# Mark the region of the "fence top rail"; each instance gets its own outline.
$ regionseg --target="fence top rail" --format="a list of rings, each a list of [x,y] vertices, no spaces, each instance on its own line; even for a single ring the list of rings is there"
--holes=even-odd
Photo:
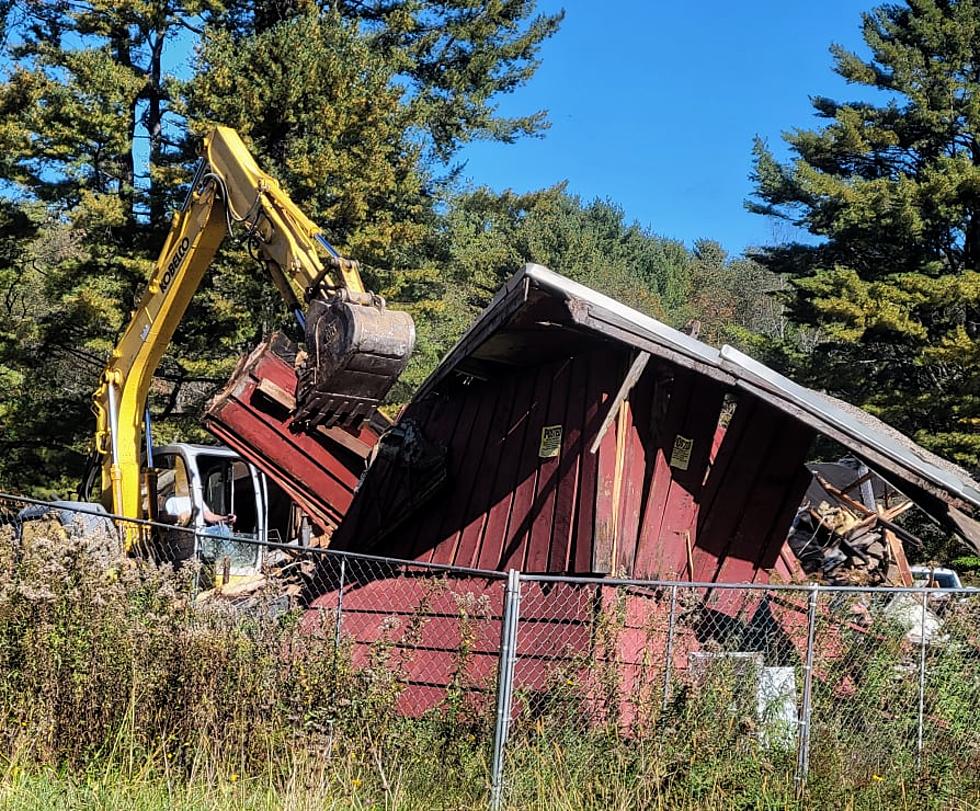
[[[259,539],[233,534],[231,541],[265,548],[343,558],[381,565],[401,566],[489,579],[502,580],[507,578],[506,572],[403,559],[321,547],[310,547]],[[7,500],[34,506],[46,507],[54,511],[63,511],[92,516],[139,526],[157,528],[172,532],[177,532],[204,538],[212,538],[207,532],[198,528],[124,516],[103,511],[93,504],[91,510],[81,506],[54,502],[0,492],[0,502]]]
[[[625,578],[591,577],[522,573],[519,578],[524,582],[557,583],[571,583],[577,585],[596,585],[622,587],[649,588],[661,590],[675,587],[679,589],[781,591],[803,593],[814,591],[821,593],[863,593],[953,595],[980,596],[980,588],[973,587],[951,588],[932,588],[925,586],[851,586],[825,585],[814,582],[799,584],[727,582],[711,582],[664,580],[645,580]]]

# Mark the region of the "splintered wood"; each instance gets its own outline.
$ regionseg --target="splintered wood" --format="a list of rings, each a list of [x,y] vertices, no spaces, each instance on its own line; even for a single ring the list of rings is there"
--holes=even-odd
[[[809,575],[837,584],[879,585],[884,584],[912,586],[912,576],[900,535],[915,543],[914,536],[894,524],[894,520],[911,508],[912,502],[900,496],[873,473],[849,468],[845,464],[830,465],[815,465],[813,481],[790,536],[790,546]],[[867,502],[854,497],[860,493]]]

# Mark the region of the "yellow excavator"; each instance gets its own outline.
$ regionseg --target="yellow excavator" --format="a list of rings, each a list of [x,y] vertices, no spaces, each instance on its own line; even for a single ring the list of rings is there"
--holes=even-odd
[[[97,420],[95,448],[101,463],[102,502],[116,514],[133,518],[156,518],[153,461],[145,459],[141,446],[144,429],[151,455],[146,404],[153,375],[222,241],[237,231],[253,255],[260,260],[304,332],[305,347],[297,366],[296,412],[292,424],[310,430],[320,425],[355,427],[368,418],[404,369],[414,346],[415,327],[408,313],[388,309],[383,299],[365,290],[356,262],[342,257],[326,240],[321,230],[291,201],[276,180],[261,170],[234,129],[218,126],[206,137],[200,162],[181,210],[177,212],[145,291],[103,373],[93,402]],[[125,531],[127,551],[139,539],[138,532]]]

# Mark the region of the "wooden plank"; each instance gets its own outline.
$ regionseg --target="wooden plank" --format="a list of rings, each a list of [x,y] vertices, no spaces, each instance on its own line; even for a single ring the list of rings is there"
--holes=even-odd
[[[275,403],[290,411],[295,410],[295,398],[293,394],[287,391],[270,379],[260,379],[256,386],[256,391],[270,399]]]
[[[640,351],[633,361],[619,389],[609,405],[606,415],[595,436],[590,447],[590,452],[594,454],[598,452],[602,440],[609,429],[617,419],[621,406],[625,403],[630,392],[639,379],[646,367],[651,357],[648,351]]]
[[[592,569],[592,550],[596,492],[598,477],[598,455],[582,453],[579,458],[579,474],[574,518],[572,528],[572,548],[569,555],[572,573],[589,574]],[[582,438],[583,445],[588,441],[588,437],[597,429],[601,419],[601,379],[600,368],[609,356],[604,352],[590,352],[582,359],[586,369],[586,381]]]
[[[779,498],[778,494],[770,494],[770,505],[765,513],[760,513],[759,525],[766,525],[765,533],[756,526],[749,531],[756,537],[763,536],[762,542],[756,541],[757,549],[752,553],[752,539],[747,540],[740,530],[732,546],[732,552],[720,560],[715,580],[722,582],[769,583],[771,570],[780,570],[781,551],[786,545],[786,534],[810,481],[809,476],[801,473],[807,469],[800,463],[796,477],[790,476],[786,483],[782,504],[775,503]],[[737,615],[753,617],[763,598],[762,591],[728,592],[719,591],[712,595],[712,608],[733,617]],[[766,495],[752,498],[746,509],[747,517],[756,512],[756,503],[765,503]],[[742,556],[754,555],[751,560]]]
[[[883,538],[886,542],[899,577],[898,585],[909,587],[913,586],[913,577],[905,554],[903,545],[895,533],[888,529],[883,529]]]
[[[533,395],[528,405],[527,427],[520,453],[520,465],[506,532],[506,542],[502,557],[504,569],[524,569],[532,517],[531,513],[535,495],[538,471],[538,453],[542,428],[546,423],[553,370],[551,364],[539,367]]]
[[[539,458],[535,495],[532,511],[528,550],[525,571],[547,574],[550,557],[550,544],[554,522],[556,497],[562,453],[566,453],[564,431],[572,367],[572,359],[565,359],[553,367],[550,386],[549,402],[545,424],[549,426],[561,425],[563,434],[558,456]]]
[[[784,541],[780,549],[779,556],[774,567],[773,573],[777,576],[775,582],[786,583],[794,583],[806,581],[806,576],[801,564],[789,545],[788,541]]]
[[[734,412],[729,419],[729,424],[723,428],[720,423],[715,435],[711,463],[707,472],[701,499],[701,516],[710,515],[719,492],[724,487],[728,474],[728,470],[737,456],[745,431],[754,423],[759,403],[755,398],[743,398],[736,401]]]
[[[673,380],[658,378],[652,417],[656,421],[653,426],[653,443],[654,449],[653,469],[643,510],[643,517],[640,527],[634,571],[636,577],[656,579],[662,575],[664,549],[661,532],[674,473],[670,465],[670,458],[675,437],[681,430],[690,399],[692,383],[692,375],[679,371]],[[662,410],[662,418],[657,418]]]
[[[573,305],[569,310],[575,322],[587,328],[603,334],[612,340],[646,351],[655,357],[663,360],[679,369],[689,370],[700,375],[708,377],[727,385],[733,385],[737,382],[734,376],[715,365],[702,362],[685,353],[650,339],[649,334],[635,324],[616,314],[597,310],[587,305],[577,306]]]
[[[742,466],[740,475],[751,476],[753,484],[745,495],[737,522],[729,529],[730,538],[723,553],[718,559],[712,579],[721,582],[755,582],[761,576],[764,581],[768,578],[767,570],[774,565],[809,481],[809,474],[803,464],[814,436],[810,429],[773,410],[766,422],[771,435],[766,453],[758,455],[754,461],[754,469]],[[761,592],[746,593],[737,606],[738,611],[751,615],[761,599]],[[716,609],[732,615],[736,609],[733,596],[719,594]]]
[[[787,541],[790,529],[811,481],[810,472],[804,463],[816,433],[799,423],[790,426],[790,431],[801,433],[800,440],[791,443],[787,436],[787,457],[796,451],[798,461],[795,470],[791,468],[784,473],[782,494],[774,492],[772,500],[773,505],[769,511],[771,519],[754,563],[756,570],[754,576],[756,582],[768,582],[768,572],[777,564],[782,550]]]
[[[492,384],[492,388],[499,391],[492,413],[492,420],[485,430],[486,441],[479,460],[474,462],[477,466],[466,477],[474,479],[470,489],[465,525],[461,531],[458,543],[458,550],[454,557],[457,566],[476,566],[482,557],[481,545],[490,512],[494,504],[494,488],[501,463],[502,440],[506,433],[510,416],[515,404],[514,399],[517,382],[515,375],[507,375],[505,379]]]
[[[812,475],[825,491],[839,500],[857,514],[865,516],[874,516],[876,513],[864,505],[863,503],[852,498],[829,482],[828,480],[817,472]]]
[[[433,481],[419,482],[414,480],[409,470],[388,457],[382,457],[362,482],[349,514],[338,531],[337,548],[359,551],[371,550],[376,553],[405,558],[413,557],[413,543],[418,533],[420,516],[426,513],[426,498]],[[413,402],[409,416],[427,437],[429,432],[428,423],[446,401],[433,397]]]
[[[335,460],[304,456],[303,449],[290,442],[283,433],[255,418],[255,414],[236,401],[227,401],[219,415],[209,420],[207,427],[233,449],[253,449],[247,456],[274,480],[282,480],[284,488],[315,517],[329,520],[328,526],[335,526],[350,505],[356,481],[352,474]],[[284,470],[280,462],[283,458],[291,460],[301,458],[304,464]],[[271,448],[279,448],[281,452],[275,458],[266,451]],[[331,461],[331,466],[320,463]],[[255,453],[256,448],[266,452]]]
[[[652,459],[654,451],[650,421],[653,387],[653,375],[647,372],[635,385],[628,400],[628,420],[625,429],[626,444],[625,475],[621,488],[622,492],[618,520],[616,568],[626,576],[633,576],[644,493],[648,471],[648,458]]]
[[[464,455],[455,465],[455,480],[452,484],[453,497],[444,505],[447,522],[444,526],[447,562],[457,565],[470,565],[482,525],[483,507],[487,492],[487,470],[484,458],[487,451],[491,424],[498,405],[503,387],[495,382],[469,385],[469,397],[477,399],[477,413],[471,428],[467,429],[469,434]],[[477,522],[476,532],[471,534],[463,560],[458,557],[464,528],[473,522]]]
[[[421,560],[443,564],[452,564],[452,555],[455,550],[454,542],[461,517],[461,504],[465,504],[468,482],[463,481],[462,470],[467,466],[470,455],[480,453],[486,436],[477,436],[474,427],[481,412],[485,393],[481,384],[473,384],[464,388],[459,420],[449,443],[450,476],[445,498],[441,500],[439,512],[442,520],[433,539],[435,543],[430,552],[423,555]]]
[[[559,471],[548,570],[553,573],[562,573],[574,570],[573,551],[575,517],[577,513],[577,507],[580,459],[584,449],[585,398],[587,394],[588,378],[588,355],[578,355],[572,361],[571,378],[569,386],[565,419],[565,437]]]
[[[611,573],[614,567],[618,508],[616,504],[617,470],[621,467],[622,456],[617,454],[621,450],[617,431],[605,435],[601,441],[597,455],[598,461],[595,500],[592,559],[591,567],[593,572],[603,574]],[[616,363],[611,360],[599,371],[600,397],[604,406],[611,398],[611,391],[622,365],[622,360]]]
[[[766,457],[775,440],[769,421],[775,414],[763,411],[758,401],[749,408],[739,405],[722,443],[715,466],[711,470],[703,491],[702,504],[694,554],[695,580],[710,581],[717,572],[719,563],[727,553],[731,538],[738,524],[760,468],[758,460]]]
[[[628,433],[632,424],[632,416],[629,400],[621,404],[618,410],[619,414],[617,421],[613,487],[612,492],[612,519],[614,528],[612,549],[610,554],[611,564],[611,570],[618,575],[623,575],[622,571],[617,568],[619,557],[619,548],[621,524],[621,513],[623,490],[623,482],[625,471]]]
[[[441,505],[450,497],[453,477],[457,460],[452,453],[451,448],[465,405],[463,399],[444,392],[434,392],[424,412],[418,414],[420,427],[423,433],[429,441],[448,449],[447,466],[447,485],[438,498],[432,500],[425,509],[417,514],[410,525],[406,526],[400,538],[393,538],[388,551],[389,555],[417,560],[429,560],[440,540],[439,531],[442,519]],[[416,418],[415,408],[421,401],[415,400],[401,419]]]
[[[362,441],[345,429],[337,427],[326,427],[321,425],[316,427],[315,432],[336,443],[347,450],[364,459],[369,457],[373,446]],[[272,379],[268,378],[258,378],[255,387],[255,392],[265,397],[288,412],[294,412],[296,404],[293,393],[288,391]]]
[[[513,400],[505,430],[494,441],[496,461],[491,495],[489,501],[490,506],[482,536],[480,553],[477,564],[479,568],[495,569],[504,567],[507,530],[514,496],[520,479],[521,453],[524,445],[530,419],[529,406],[534,394],[538,370],[533,369],[513,373],[515,382]]]
[[[724,388],[715,382],[704,378],[696,378],[691,383],[690,393],[679,435],[693,441],[687,469],[673,468],[659,537],[662,548],[662,576],[677,578],[694,576],[693,545],[697,543],[697,527],[703,488],[724,395]],[[662,450],[668,455],[672,453],[673,440],[668,436]]]

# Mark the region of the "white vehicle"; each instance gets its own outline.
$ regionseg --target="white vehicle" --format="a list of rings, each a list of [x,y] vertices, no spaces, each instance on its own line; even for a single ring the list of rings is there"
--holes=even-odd
[[[926,586],[931,588],[948,589],[959,589],[963,588],[961,581],[956,571],[946,568],[918,565],[910,567],[913,578],[913,584],[918,587]]]

